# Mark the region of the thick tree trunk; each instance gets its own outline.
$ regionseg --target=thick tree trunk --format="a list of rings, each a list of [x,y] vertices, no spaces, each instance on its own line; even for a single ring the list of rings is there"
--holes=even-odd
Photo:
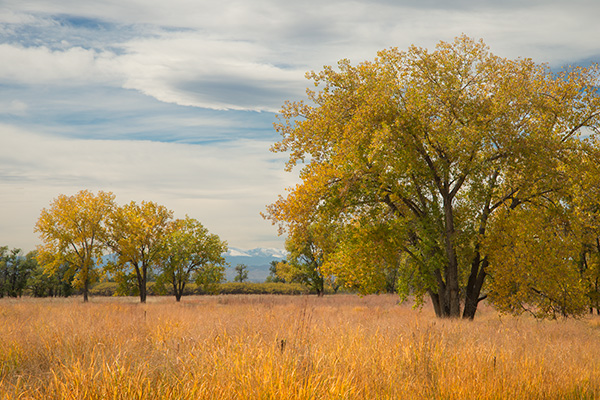
[[[140,295],[140,302],[142,303],[146,303],[146,299],[147,295],[146,290],[146,283],[144,279],[139,289]]]
[[[177,302],[180,302],[182,296],[184,291],[185,286],[185,282],[182,282],[176,283],[174,278],[174,280],[173,285],[175,297]]]
[[[451,200],[452,199],[444,198],[445,230],[445,251],[447,259],[447,264],[445,274],[446,297],[449,309],[447,317],[457,318],[460,317],[460,295],[459,288],[458,261],[455,246],[455,233],[453,211]]]
[[[146,303],[146,286],[147,274],[147,270],[146,266],[142,266],[140,270],[137,266],[136,269],[136,273],[138,281],[138,285],[140,298],[140,302],[142,303]]]

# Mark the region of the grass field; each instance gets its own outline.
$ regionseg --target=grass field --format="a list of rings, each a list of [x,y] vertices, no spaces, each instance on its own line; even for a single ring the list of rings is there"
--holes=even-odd
[[[137,304],[135,298],[94,298],[86,305],[79,299],[42,299],[0,300],[0,399],[531,399],[600,399],[600,320],[597,316],[579,320],[537,321],[527,317],[502,316],[485,307],[473,322],[436,319],[428,307],[419,312],[406,305],[397,305],[395,296],[369,296],[337,295],[323,298],[304,296],[224,296],[186,297],[177,305],[172,297],[150,298],[147,305]]]

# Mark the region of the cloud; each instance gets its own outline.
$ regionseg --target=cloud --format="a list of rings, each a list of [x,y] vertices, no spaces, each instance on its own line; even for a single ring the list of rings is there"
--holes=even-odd
[[[15,83],[73,85],[94,82],[108,82],[113,81],[115,77],[110,67],[113,54],[106,52],[98,52],[94,50],[75,47],[64,50],[52,50],[46,47],[23,47],[19,45],[5,44],[0,44],[0,59],[11,61],[0,63],[0,81]]]
[[[0,124],[0,139],[3,145],[0,151],[0,200],[3,206],[0,210],[0,243],[32,250],[34,244],[32,230],[40,211],[60,194],[72,194],[83,189],[113,191],[121,204],[131,201],[151,200],[162,204],[175,211],[178,218],[187,214],[198,219],[213,232],[239,247],[251,248],[260,245],[258,237],[271,237],[270,247],[279,247],[281,241],[273,237],[274,229],[258,215],[267,204],[273,202],[285,187],[291,186],[296,180],[292,175],[282,172],[283,161],[281,156],[268,153],[269,142],[253,140],[240,140],[212,145],[193,145],[144,141],[92,140],[69,139],[44,135]]]
[[[432,47],[440,40],[449,40],[462,33],[484,39],[495,53],[508,57],[527,57],[556,66],[599,57],[600,50],[595,33],[595,15],[600,13],[600,4],[583,0],[570,2],[568,7],[558,0],[539,3],[462,1],[452,5],[440,1],[406,2],[377,1],[331,2],[304,1],[283,3],[271,0],[210,2],[206,1],[192,2],[184,0],[170,2],[127,0],[116,2],[107,0],[93,3],[67,0],[52,3],[33,0],[24,8],[21,2],[8,2],[12,11],[0,15],[15,33],[6,37],[9,42],[0,45],[0,57],[14,61],[0,66],[0,79],[5,81],[65,85],[98,83],[133,89],[164,102],[181,105],[217,109],[276,111],[284,100],[301,98],[307,85],[304,72],[336,63],[340,58],[349,58],[355,63],[374,57],[377,50],[393,46],[405,48],[411,44]]]
[[[118,58],[119,68],[127,78],[124,87],[134,89],[163,101],[181,105],[220,109],[276,111],[287,98],[300,96],[306,86],[303,70],[276,67],[268,61],[280,61],[269,54],[269,50],[255,43],[240,41],[214,39],[198,33],[180,32],[163,35],[159,38],[147,38],[125,43],[126,54]]]

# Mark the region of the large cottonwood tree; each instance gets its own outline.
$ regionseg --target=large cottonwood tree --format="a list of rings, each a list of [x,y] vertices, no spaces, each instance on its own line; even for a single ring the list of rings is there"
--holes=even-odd
[[[598,72],[596,68],[574,68],[557,73],[528,59],[511,60],[496,56],[482,43],[461,35],[451,43],[440,42],[434,51],[412,46],[405,52],[393,49],[381,51],[373,62],[364,62],[354,66],[347,60],[340,61],[337,69],[328,66],[321,72],[308,74],[317,89],[308,93],[309,102],[289,102],[284,105],[276,128],[284,138],[273,146],[273,151],[290,153],[287,169],[304,162],[300,175],[302,182],[267,208],[267,217],[291,234],[313,224],[336,224],[340,244],[322,267],[356,286],[370,285],[365,257],[351,257],[349,252],[370,251],[378,265],[388,265],[395,261],[405,269],[401,275],[409,281],[401,285],[420,295],[430,295],[437,316],[474,318],[480,300],[486,297],[483,288],[490,269],[490,258],[483,241],[491,224],[500,223],[503,216],[524,205],[532,208],[569,200],[563,190],[576,184],[578,166],[589,152],[591,141],[582,140],[582,136],[599,131],[600,100],[597,92]],[[343,240],[344,231],[354,242]]]
[[[82,289],[84,302],[88,301],[89,286],[98,279],[106,245],[107,235],[106,217],[115,208],[114,197],[112,193],[99,191],[96,195],[89,191],[83,190],[72,196],[61,195],[54,199],[49,208],[43,209],[34,229],[40,233],[42,243],[38,248],[37,259],[48,274],[53,274],[66,265],[67,271],[65,276],[73,280],[74,286]]]

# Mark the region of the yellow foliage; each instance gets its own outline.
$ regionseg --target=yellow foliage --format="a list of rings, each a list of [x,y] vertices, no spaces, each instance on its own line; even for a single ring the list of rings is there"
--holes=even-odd
[[[491,301],[502,311],[516,313],[527,311],[541,317],[549,317],[578,315],[587,311],[589,301],[586,295],[588,290],[583,274],[578,265],[581,248],[581,240],[573,224],[577,222],[562,210],[523,208],[511,211],[503,210],[507,215],[498,215],[497,221],[488,232],[485,244],[490,260],[490,273],[489,289]]]
[[[114,268],[121,271],[127,267],[132,268],[135,281],[139,291],[141,301],[146,302],[146,286],[149,269],[157,263],[161,256],[163,242],[168,232],[170,221],[174,213],[164,206],[148,201],[143,201],[139,204],[133,201],[126,205],[116,208],[109,218],[110,234],[110,245],[112,249],[118,256],[118,261]]]
[[[106,247],[108,233],[105,219],[115,206],[113,193],[100,191],[96,196],[91,191],[83,190],[72,196],[61,195],[52,202],[50,208],[42,210],[35,229],[39,233],[43,244],[38,247],[38,261],[46,270],[47,274],[52,274],[62,265],[68,265],[70,270],[69,276],[74,279],[75,286],[84,289],[84,300],[87,300],[87,293],[89,285],[97,279],[98,272],[96,268],[102,262],[101,258]]]

